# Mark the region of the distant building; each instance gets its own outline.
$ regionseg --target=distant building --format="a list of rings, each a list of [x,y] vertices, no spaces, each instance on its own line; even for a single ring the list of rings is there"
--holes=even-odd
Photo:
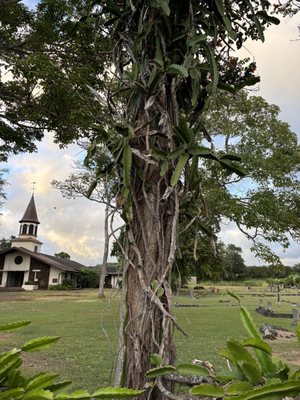
[[[22,218],[19,222],[20,223],[19,236],[11,241],[12,247],[0,253],[0,287],[22,287],[26,289],[31,288],[46,289],[51,285],[61,284],[65,279],[72,280],[76,288],[77,282],[77,277],[79,270],[85,266],[72,260],[68,260],[53,256],[41,253],[42,242],[37,239],[37,234],[39,222],[35,204],[34,196],[33,194]]]

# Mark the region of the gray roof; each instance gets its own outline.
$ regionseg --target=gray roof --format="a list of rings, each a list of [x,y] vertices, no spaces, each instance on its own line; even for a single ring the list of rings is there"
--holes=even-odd
[[[85,266],[77,262],[70,260],[63,259],[58,257],[49,255],[42,253],[33,252],[29,250],[22,247],[13,247],[11,248],[6,250],[0,253],[0,255],[2,255],[15,252],[17,251],[28,255],[48,265],[59,269],[64,271],[73,272],[79,272],[81,268],[82,270]]]
[[[26,222],[32,222],[38,224],[40,223],[38,219],[37,214],[34,198],[34,195],[32,195],[32,196],[27,207],[25,212],[23,216],[19,222],[21,223]]]

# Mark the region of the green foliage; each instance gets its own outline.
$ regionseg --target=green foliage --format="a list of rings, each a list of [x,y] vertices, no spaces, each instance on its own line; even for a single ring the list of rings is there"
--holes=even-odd
[[[94,268],[83,268],[79,271],[77,283],[79,284],[81,288],[97,288],[99,285],[99,271]]]
[[[143,391],[124,388],[116,388],[110,387],[102,388],[90,393],[86,390],[78,390],[72,393],[61,392],[72,383],[69,381],[65,381],[57,382],[58,374],[46,372],[41,372],[29,377],[24,377],[20,370],[22,363],[21,352],[31,352],[41,350],[57,341],[60,337],[40,337],[42,338],[33,339],[27,342],[19,349],[14,348],[13,350],[0,354],[0,400],[60,400],[75,399],[79,400],[106,399],[131,398],[141,395]],[[23,327],[29,324],[29,321],[20,321],[0,326],[0,331],[8,331]]]
[[[284,362],[272,356],[272,351],[270,346],[262,337],[248,310],[244,306],[240,306],[240,317],[249,337],[242,340],[230,339],[227,342],[227,348],[221,352],[221,356],[226,359],[230,365],[230,372],[217,375],[198,365],[180,364],[175,368],[169,365],[163,366],[149,370],[146,376],[154,379],[169,374],[187,374],[193,376],[200,375],[205,376],[209,375],[212,383],[204,383],[193,387],[190,391],[191,394],[197,396],[205,396],[213,398],[217,397],[226,400],[235,400],[282,399],[288,396],[297,396],[300,392],[300,381],[295,378],[300,371],[292,372]],[[240,302],[238,296],[233,293],[228,293],[233,297]],[[249,351],[248,348],[252,348],[254,352]],[[297,332],[299,339],[299,328]]]
[[[53,254],[57,257],[60,258],[67,260],[70,260],[71,256],[67,253],[63,251],[62,251],[58,253]]]
[[[73,281],[69,279],[64,279],[62,283],[61,284],[57,284],[49,285],[49,290],[66,290],[64,291],[73,290],[75,287],[75,285]]]

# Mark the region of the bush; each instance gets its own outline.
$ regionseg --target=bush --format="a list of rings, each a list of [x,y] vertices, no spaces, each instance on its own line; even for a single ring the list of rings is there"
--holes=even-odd
[[[65,290],[65,291],[74,289],[75,287],[73,281],[68,279],[65,279],[61,284],[53,285],[49,285],[49,290]]]
[[[37,282],[31,281],[29,280],[24,283],[26,285],[37,285]]]

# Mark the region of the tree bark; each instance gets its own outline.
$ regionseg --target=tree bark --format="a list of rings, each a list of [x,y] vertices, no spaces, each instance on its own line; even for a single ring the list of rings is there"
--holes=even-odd
[[[107,203],[105,207],[105,211],[104,230],[104,238],[105,236],[104,243],[104,251],[103,256],[102,265],[100,273],[99,287],[98,294],[98,298],[105,298],[104,289],[106,273],[107,268],[107,264],[109,248],[109,237],[108,228],[109,208],[109,204]]]
[[[151,367],[150,356],[155,353],[160,355],[164,365],[175,363],[175,347],[172,343],[172,330],[175,320],[171,313],[171,294],[170,283],[171,269],[175,255],[175,249],[178,215],[178,195],[176,187],[171,189],[167,184],[167,180],[161,178],[158,169],[154,166],[149,166],[139,163],[147,171],[146,180],[141,183],[138,172],[134,178],[131,192],[133,204],[133,220],[129,223],[128,236],[129,246],[127,266],[124,272],[124,290],[126,290],[126,309],[121,326],[119,355],[116,384],[133,388],[140,389],[145,387],[147,380],[145,374]],[[148,392],[139,399],[156,400],[165,399],[164,395],[155,387],[151,393]],[[169,187],[171,193],[163,202],[161,198]],[[123,368],[119,367],[123,362]],[[145,185],[145,181],[150,183]]]

